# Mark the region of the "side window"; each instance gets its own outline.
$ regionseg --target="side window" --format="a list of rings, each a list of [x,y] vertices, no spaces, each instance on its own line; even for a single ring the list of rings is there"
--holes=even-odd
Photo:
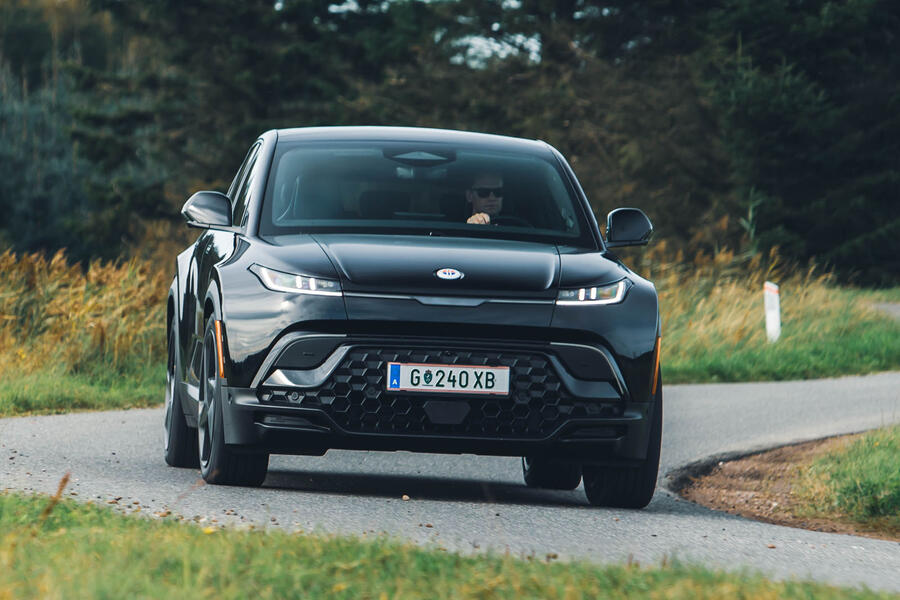
[[[229,197],[232,199],[232,225],[241,226],[246,212],[249,191],[254,180],[254,169],[260,146],[258,142],[250,150],[242,168],[232,185],[234,189],[230,191]]]
[[[240,185],[246,170],[247,165],[255,149],[257,144],[254,144],[248,151],[229,187],[226,195],[231,199],[235,198],[235,194]]]

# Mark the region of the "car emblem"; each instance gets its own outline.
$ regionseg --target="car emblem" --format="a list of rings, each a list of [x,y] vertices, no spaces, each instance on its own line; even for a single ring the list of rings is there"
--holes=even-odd
[[[439,278],[445,280],[456,280],[461,279],[465,276],[461,271],[453,268],[442,268],[435,271],[435,275]]]

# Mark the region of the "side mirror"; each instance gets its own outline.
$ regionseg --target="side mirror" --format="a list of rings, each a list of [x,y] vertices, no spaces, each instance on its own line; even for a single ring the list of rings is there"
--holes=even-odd
[[[231,227],[231,204],[229,198],[220,192],[210,191],[200,191],[193,194],[184,205],[181,212],[190,227],[222,229]]]
[[[632,208],[619,208],[610,212],[607,217],[606,244],[608,248],[639,245],[647,245],[653,232],[653,227],[649,219],[640,209]]]

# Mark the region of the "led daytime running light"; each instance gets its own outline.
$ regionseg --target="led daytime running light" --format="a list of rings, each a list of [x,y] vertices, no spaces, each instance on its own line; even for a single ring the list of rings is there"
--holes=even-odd
[[[275,291],[313,295],[328,296],[342,296],[342,291],[338,281],[286,273],[263,267],[257,264],[252,264],[250,269],[260,280],[266,288]]]
[[[624,279],[616,283],[608,285],[574,289],[560,291],[557,300],[557,305],[598,305],[613,304],[621,302],[624,297],[627,286]]]

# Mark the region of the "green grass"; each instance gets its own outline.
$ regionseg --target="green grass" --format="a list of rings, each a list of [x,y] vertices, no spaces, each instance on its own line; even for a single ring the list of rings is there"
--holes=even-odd
[[[645,568],[636,565],[600,566],[582,562],[565,563],[518,559],[507,556],[463,556],[434,548],[424,549],[382,538],[372,540],[281,532],[239,531],[185,526],[175,522],[125,517],[105,509],[62,501],[45,514],[51,499],[0,493],[0,598],[128,598],[132,597],[265,598],[560,598],[874,598],[890,596],[807,583],[773,582],[752,574],[728,574],[682,564]]]
[[[897,289],[874,292],[832,288],[813,288],[793,293],[790,286],[782,286],[782,336],[776,343],[769,343],[765,338],[765,325],[761,292],[719,288],[692,306],[683,301],[679,309],[664,315],[662,367],[666,383],[690,383],[806,379],[861,374],[900,369],[900,322],[870,308],[872,302],[889,301],[900,295]]]
[[[122,372],[68,373],[61,369],[51,369],[47,372],[17,373],[4,373],[0,381],[0,416],[65,413],[80,410],[107,410],[138,407],[147,407],[159,404],[163,400],[165,385],[165,366],[161,363],[133,367]]]
[[[818,458],[802,477],[799,488],[805,514],[843,517],[871,528],[900,535],[900,426],[894,426],[865,434],[842,449]]]
[[[875,302],[885,302],[900,303],[900,287],[893,287],[895,288],[890,288],[878,290],[867,290],[864,294],[867,298]]]

